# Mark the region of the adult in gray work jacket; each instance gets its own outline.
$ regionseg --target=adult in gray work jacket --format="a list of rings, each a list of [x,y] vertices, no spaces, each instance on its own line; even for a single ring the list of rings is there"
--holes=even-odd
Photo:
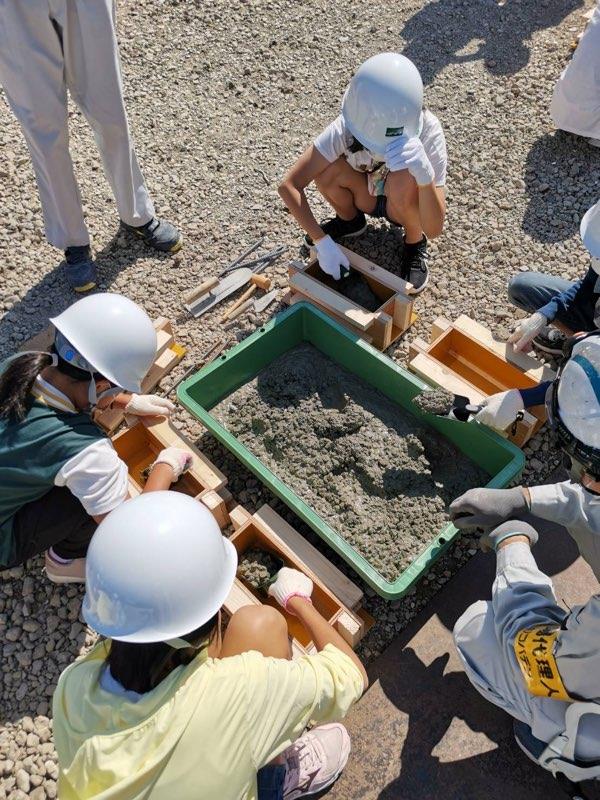
[[[469,680],[486,699],[503,709],[513,717],[515,738],[523,751],[540,766],[552,772],[572,798],[587,798],[579,782],[600,778],[600,595],[595,595],[584,605],[567,612],[558,605],[550,578],[539,570],[531,551],[538,537],[534,528],[526,522],[511,520],[496,527],[482,538],[482,547],[496,551],[497,566],[491,601],[479,601],[469,607],[456,624],[454,631],[455,642]]]
[[[587,332],[600,328],[600,200],[587,211],[581,222],[580,231],[582,241],[591,256],[590,268],[583,277],[573,282],[547,274],[533,271],[521,272],[509,281],[508,292],[509,298],[514,305],[528,312],[530,316],[521,321],[509,340],[517,350],[526,351],[533,347],[549,354],[560,355],[566,337],[579,332]]]
[[[531,390],[512,390],[491,396],[478,416],[478,421],[500,431],[508,427],[524,407],[539,405],[546,399],[550,423],[555,431],[569,470],[569,480],[555,484],[530,487],[521,486],[509,489],[492,489],[478,488],[469,490],[451,504],[450,513],[454,523],[460,529],[481,527],[485,529],[512,518],[521,517],[527,513],[563,525],[575,541],[583,557],[589,564],[600,581],[600,330],[573,339],[570,343],[570,353],[559,370],[556,380],[550,384],[543,384]]]

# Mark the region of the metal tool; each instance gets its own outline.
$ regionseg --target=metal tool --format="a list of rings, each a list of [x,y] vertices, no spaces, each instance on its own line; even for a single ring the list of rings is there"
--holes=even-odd
[[[186,296],[185,308],[196,318],[202,315],[239,289],[247,283],[253,275],[253,271],[249,268],[243,267],[236,270],[218,282],[207,293],[205,287],[207,283],[206,281]]]
[[[451,408],[447,414],[443,416],[462,422],[467,422],[471,416],[476,414],[481,410],[483,406],[479,404],[472,404],[467,396],[454,395],[453,403]]]
[[[273,250],[248,262],[244,262],[242,266],[247,267],[254,266],[263,262],[270,264],[283,255],[288,249],[286,245],[281,245]]]
[[[223,277],[225,275],[238,268],[242,263],[246,257],[252,253],[261,246],[264,241],[265,237],[263,236],[252,245],[237,258],[219,274],[219,277]]]
[[[273,289],[254,301],[254,309],[258,314],[265,310],[270,304],[276,300],[278,293],[278,289]]]
[[[248,300],[252,297],[258,288],[264,291],[268,291],[271,285],[271,280],[266,276],[255,274],[251,276],[250,281],[252,285],[232,304],[222,316],[221,321],[225,321],[230,318],[233,318],[234,312]]]
[[[177,389],[179,385],[195,372],[205,366],[207,362],[215,359],[226,347],[226,340],[220,340],[214,344],[201,356],[200,360],[191,365],[178,379],[173,382],[165,392],[161,393],[166,397],[170,395]]]

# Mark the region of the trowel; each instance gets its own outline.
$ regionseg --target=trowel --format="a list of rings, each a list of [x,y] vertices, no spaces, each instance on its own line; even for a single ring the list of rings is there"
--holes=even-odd
[[[421,411],[445,418],[456,420],[462,422],[467,422],[471,416],[478,413],[483,406],[471,403],[470,398],[460,395],[456,395],[451,392],[441,388],[430,391],[425,391],[415,396],[412,401]],[[434,407],[431,406],[430,396],[433,396]],[[422,398],[422,402],[418,401]]]
[[[208,311],[246,284],[253,275],[252,269],[244,267],[238,269],[221,279],[213,278],[206,281],[198,286],[186,295],[184,306],[196,318]]]
[[[477,414],[483,407],[482,405],[472,404],[467,396],[455,395],[454,394],[452,406],[447,414],[440,416],[446,416],[451,419],[455,419],[461,422],[467,422],[471,416]]]

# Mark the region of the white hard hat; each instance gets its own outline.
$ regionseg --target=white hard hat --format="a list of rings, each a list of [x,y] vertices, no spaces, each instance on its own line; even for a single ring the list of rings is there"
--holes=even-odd
[[[393,137],[403,135],[409,137],[419,136],[422,125],[423,85],[419,71],[412,61],[399,53],[387,52],[373,56],[361,65],[351,80],[343,98],[342,115],[347,127],[355,138],[373,154],[383,158],[387,145]]]
[[[594,259],[600,259],[600,200],[588,210],[582,219],[580,226],[580,234],[584,245],[590,253]]]
[[[232,543],[223,536],[212,514],[200,501],[176,491],[158,491],[140,495],[121,504],[102,521],[91,540],[86,559],[86,590],[82,610],[85,621],[94,629],[105,636],[127,642],[142,643],[168,641],[192,632],[211,619],[223,605],[233,585],[237,566],[237,553]]]
[[[562,422],[575,439],[589,447],[600,449],[600,335],[593,335],[583,339],[574,345],[569,360],[562,370],[557,391],[558,412]]]
[[[151,320],[144,310],[130,299],[116,293],[97,293],[77,301],[58,316],[50,320],[80,355],[98,372],[118,387],[133,392],[140,392],[142,380],[149,370],[156,356],[157,336]]]

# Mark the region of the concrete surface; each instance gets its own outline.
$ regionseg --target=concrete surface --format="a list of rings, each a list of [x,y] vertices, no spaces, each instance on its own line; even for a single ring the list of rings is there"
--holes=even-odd
[[[452,627],[467,605],[481,598],[489,598],[494,571],[494,558],[481,553],[472,559],[373,665],[370,670],[371,687],[346,721],[352,737],[352,754],[345,772],[327,796],[328,800],[407,800],[438,798],[449,800],[507,800],[559,799],[566,797],[549,775],[529,762],[513,742],[511,718],[487,702],[472,688],[462,670],[451,637]],[[599,588],[594,576],[564,529],[548,523],[537,524],[541,534],[535,557],[542,568],[553,576],[558,598],[569,606],[584,601]]]

